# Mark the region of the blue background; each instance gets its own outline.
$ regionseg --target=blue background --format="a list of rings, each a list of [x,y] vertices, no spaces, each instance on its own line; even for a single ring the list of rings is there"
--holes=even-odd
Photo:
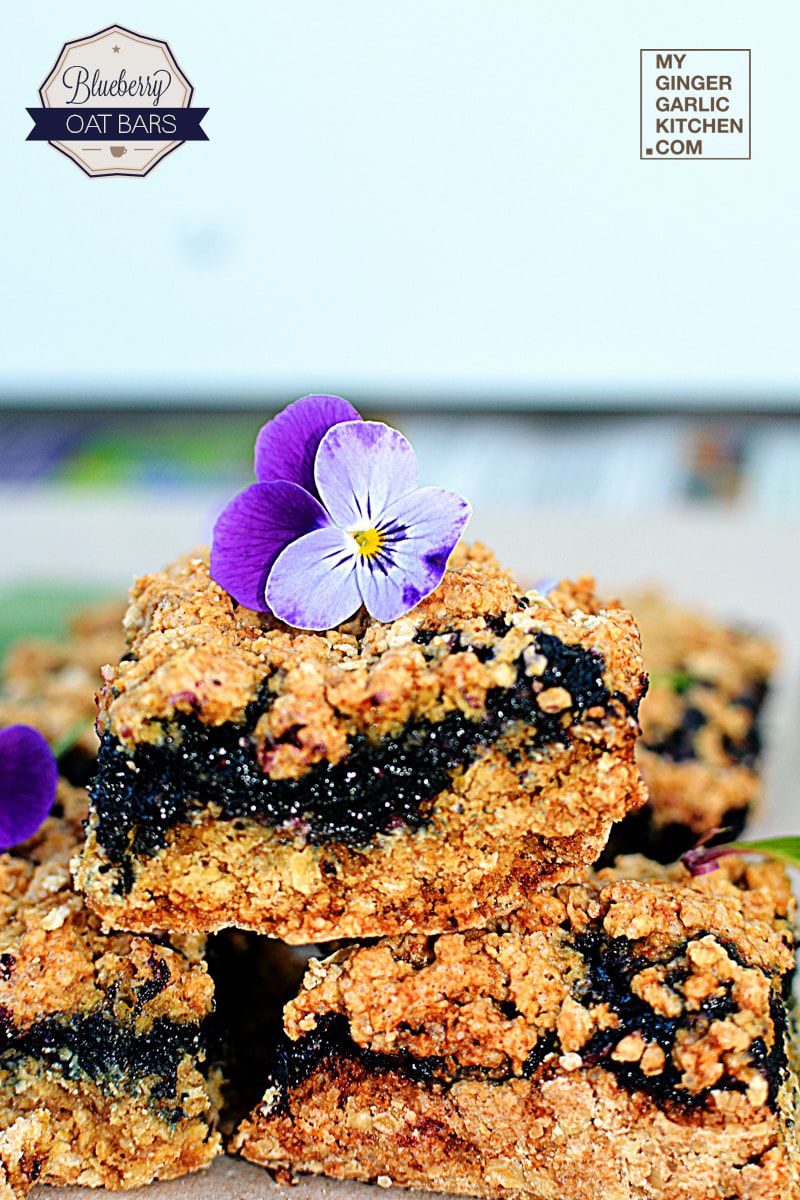
[[[724,0],[645,5],[639,0],[577,0],[561,5],[524,0],[445,0],[194,3],[5,0],[2,13],[2,323],[0,327],[0,400],[46,403],[264,403],[318,388],[395,405],[475,401],[517,406],[656,403],[796,407],[798,395],[798,153],[800,6],[779,0],[762,5]],[[63,43],[114,22],[167,40],[195,87],[194,103],[208,106],[208,144],[184,146],[143,179],[91,179],[50,147],[25,142],[37,90]],[[748,162],[639,161],[639,48],[677,45],[751,47],[753,68],[753,159]]]

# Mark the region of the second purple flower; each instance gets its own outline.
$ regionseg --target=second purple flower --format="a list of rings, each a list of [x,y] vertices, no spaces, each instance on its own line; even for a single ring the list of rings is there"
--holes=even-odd
[[[17,845],[34,835],[49,814],[55,799],[58,780],[58,767],[54,756],[47,742],[40,732],[27,725],[15,725],[0,729],[0,851],[4,851]]]

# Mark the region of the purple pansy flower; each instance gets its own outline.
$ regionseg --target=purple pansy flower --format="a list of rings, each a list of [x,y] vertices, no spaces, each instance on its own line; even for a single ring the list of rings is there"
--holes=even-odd
[[[435,487],[418,488],[418,462],[409,441],[398,432],[381,423],[363,421],[351,404],[334,396],[312,395],[296,401],[260,430],[255,452],[256,483],[234,498],[215,523],[211,556],[211,576],[240,603],[257,611],[269,611],[293,627],[321,631],[339,625],[364,605],[372,616],[383,622],[392,621],[415,606],[440,584],[450,555],[471,514],[471,505],[457,494]]]
[[[58,770],[56,760],[46,740],[37,730],[25,725],[16,725],[0,730],[0,850],[6,850],[26,840],[36,833],[51,810],[55,797],[58,779]]]

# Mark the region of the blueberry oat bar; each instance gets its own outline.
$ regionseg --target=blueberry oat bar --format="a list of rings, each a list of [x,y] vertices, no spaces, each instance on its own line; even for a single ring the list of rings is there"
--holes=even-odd
[[[728,859],[722,869],[699,878],[631,856],[612,869],[533,895],[524,908],[481,929],[430,937],[412,934],[339,951],[323,962],[312,961],[301,991],[285,1010],[285,1041],[265,1096],[233,1138],[233,1148],[286,1179],[296,1171],[496,1198],[601,1200],[796,1200],[800,1195],[797,1080],[790,1063],[788,999],[794,966],[794,902],[782,867]]]
[[[123,1188],[175,1177],[205,1166],[220,1152],[220,1137],[215,1131],[218,1094],[217,1072],[206,1063],[205,1037],[213,1002],[213,985],[203,963],[201,939],[154,939],[104,931],[70,883],[69,860],[86,806],[85,793],[62,783],[56,810],[36,836],[16,852],[0,855],[0,1164],[5,1164],[10,1186],[20,1189],[19,1172],[29,1162],[28,1174],[42,1182]],[[36,1130],[42,1113],[49,1114],[49,1128]],[[41,1152],[30,1155],[34,1134],[42,1144]]]
[[[709,829],[726,826],[738,837],[761,791],[759,768],[761,744],[760,719],[776,657],[775,648],[763,637],[710,620],[684,608],[663,594],[649,593],[630,602],[642,635],[645,664],[650,674],[650,689],[641,709],[642,735],[636,750],[650,796],[648,804],[613,830],[606,858],[616,853],[643,852],[664,862],[673,861]]]
[[[484,549],[458,550],[439,588],[405,617],[386,625],[362,616],[326,633],[302,633],[239,606],[210,579],[206,559],[196,556],[138,582],[126,618],[129,649],[99,694],[101,746],[86,846],[76,877],[90,904],[108,925],[135,930],[215,930],[232,924],[298,944],[474,925],[515,906],[532,887],[565,878],[598,856],[612,824],[643,801],[634,754],[638,704],[644,688],[638,633],[629,612],[601,606],[586,580],[570,595],[569,608],[519,588]]]

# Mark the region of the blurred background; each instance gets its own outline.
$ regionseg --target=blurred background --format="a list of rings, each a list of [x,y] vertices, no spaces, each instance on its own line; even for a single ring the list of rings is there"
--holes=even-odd
[[[198,5],[185,0],[106,3],[5,0],[1,20],[5,47],[0,132],[3,157],[0,380],[0,639],[51,625],[78,596],[122,592],[133,577],[206,540],[220,505],[251,479],[253,438],[271,411],[312,390],[344,394],[369,415],[394,422],[414,440],[425,480],[462,490],[476,507],[473,529],[526,578],[591,571],[613,592],[649,581],[665,584],[684,599],[774,632],[784,644],[786,688],[793,686],[800,649],[795,613],[800,519],[800,351],[798,347],[798,158],[792,142],[800,101],[795,85],[800,8],[783,0],[760,7],[734,0],[643,6],[636,0],[577,0],[566,7],[526,0],[413,0],[379,5],[363,0]],[[47,145],[26,143],[29,106],[63,43],[113,22],[168,41],[205,107],[208,143],[184,146],[144,179],[91,179]],[[744,46],[752,49],[752,161],[641,162],[639,158],[639,49]]]

